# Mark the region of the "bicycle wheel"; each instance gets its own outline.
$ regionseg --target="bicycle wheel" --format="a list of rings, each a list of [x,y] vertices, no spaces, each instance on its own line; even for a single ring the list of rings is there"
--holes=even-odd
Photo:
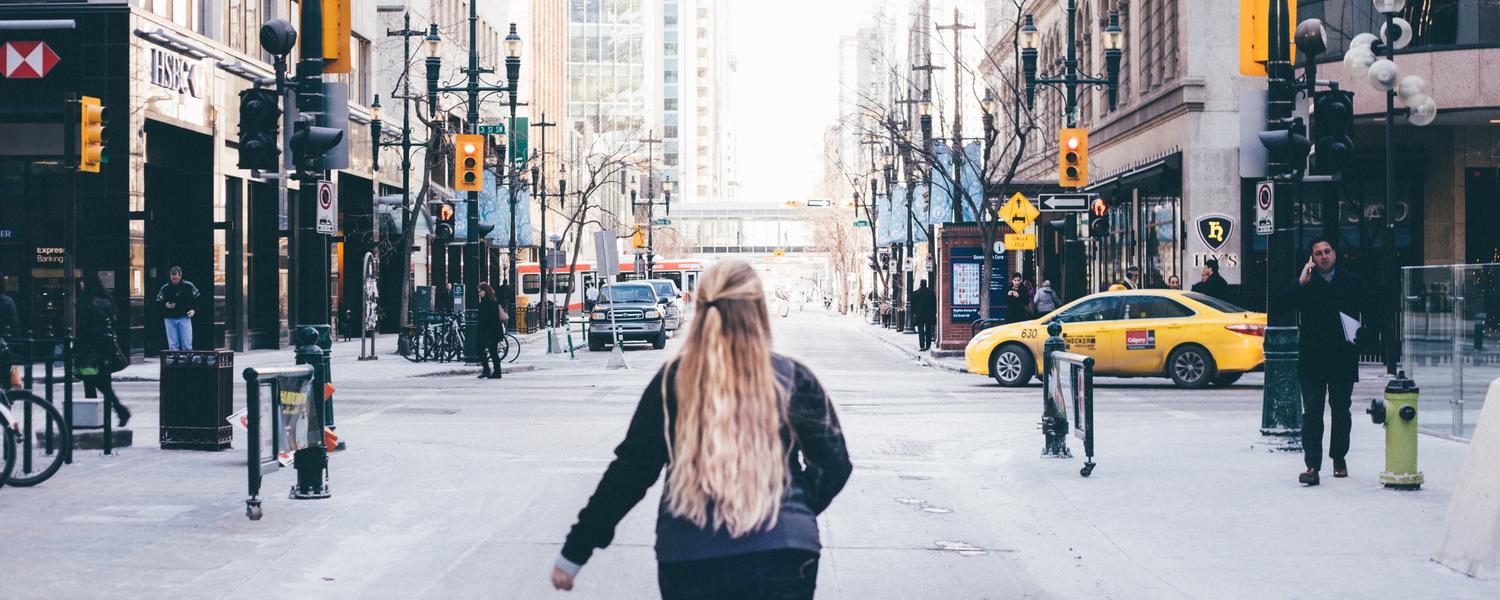
[[[47,480],[59,470],[66,454],[71,448],[72,439],[70,430],[58,409],[51,404],[29,392],[12,390],[9,394],[11,416],[21,427],[18,435],[13,436],[9,443],[14,453],[13,472],[6,477],[9,484],[21,487],[34,486]]]
[[[0,422],[0,487],[4,486],[13,469],[17,450],[15,440],[16,432]]]
[[[513,334],[507,332],[505,335],[506,351],[506,355],[501,359],[507,362],[513,362],[520,356],[521,346],[519,339]]]
[[[403,331],[398,339],[398,349],[403,357],[412,362],[421,362],[422,358],[419,343],[420,337]]]

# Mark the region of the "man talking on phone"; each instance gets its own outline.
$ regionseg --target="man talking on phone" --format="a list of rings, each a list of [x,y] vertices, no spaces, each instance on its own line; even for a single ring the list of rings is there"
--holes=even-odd
[[[1306,471],[1299,475],[1299,482],[1308,486],[1319,485],[1322,462],[1323,417],[1325,402],[1331,411],[1332,430],[1330,434],[1329,453],[1336,478],[1348,477],[1346,461],[1352,423],[1350,412],[1352,389],[1358,378],[1358,351],[1355,341],[1365,315],[1363,298],[1365,293],[1361,279],[1351,271],[1337,267],[1337,250],[1332,239],[1319,235],[1310,246],[1310,255],[1292,291],[1292,304],[1298,314],[1300,331],[1299,380],[1303,405],[1302,439]]]

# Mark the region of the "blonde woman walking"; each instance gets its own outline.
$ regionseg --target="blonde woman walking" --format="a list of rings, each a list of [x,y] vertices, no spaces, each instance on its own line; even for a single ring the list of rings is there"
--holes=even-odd
[[[762,283],[750,264],[736,260],[720,262],[703,273],[696,296],[696,318],[680,354],[666,363],[646,389],[615,457],[566,539],[550,578],[557,589],[572,590],[576,575],[595,550],[610,545],[618,522],[638,503],[665,468],[666,479],[657,519],[658,582],[663,599],[812,599],[814,594],[820,546],[816,516],[825,510],[846,482],[852,470],[835,410],[811,370],[796,361],[773,353],[769,316]]]

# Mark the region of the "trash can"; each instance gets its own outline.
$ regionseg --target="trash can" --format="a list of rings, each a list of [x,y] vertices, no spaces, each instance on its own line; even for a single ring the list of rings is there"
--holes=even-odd
[[[233,380],[234,352],[225,350],[203,351],[169,351],[162,351],[159,394],[160,414],[160,445],[164,449],[222,450],[231,448],[232,430],[228,419],[233,411]]]

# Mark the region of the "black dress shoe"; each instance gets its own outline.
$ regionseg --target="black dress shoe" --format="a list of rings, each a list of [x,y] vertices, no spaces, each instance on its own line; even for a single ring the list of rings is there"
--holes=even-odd
[[[479,377],[477,378],[483,379],[490,378],[491,376],[490,372],[486,371],[477,376]]]
[[[127,425],[131,417],[131,412],[121,405],[117,414],[119,419],[119,427],[123,428]]]
[[[1315,486],[1320,484],[1320,479],[1318,471],[1313,469],[1310,469],[1300,474],[1298,479],[1300,483],[1306,486]]]
[[[501,379],[503,375],[502,373],[498,372],[497,372],[488,376],[488,378],[493,379]]]
[[[1348,472],[1346,463],[1342,460],[1336,460],[1334,463],[1334,471],[1333,476],[1336,478],[1344,478],[1348,477]]]

